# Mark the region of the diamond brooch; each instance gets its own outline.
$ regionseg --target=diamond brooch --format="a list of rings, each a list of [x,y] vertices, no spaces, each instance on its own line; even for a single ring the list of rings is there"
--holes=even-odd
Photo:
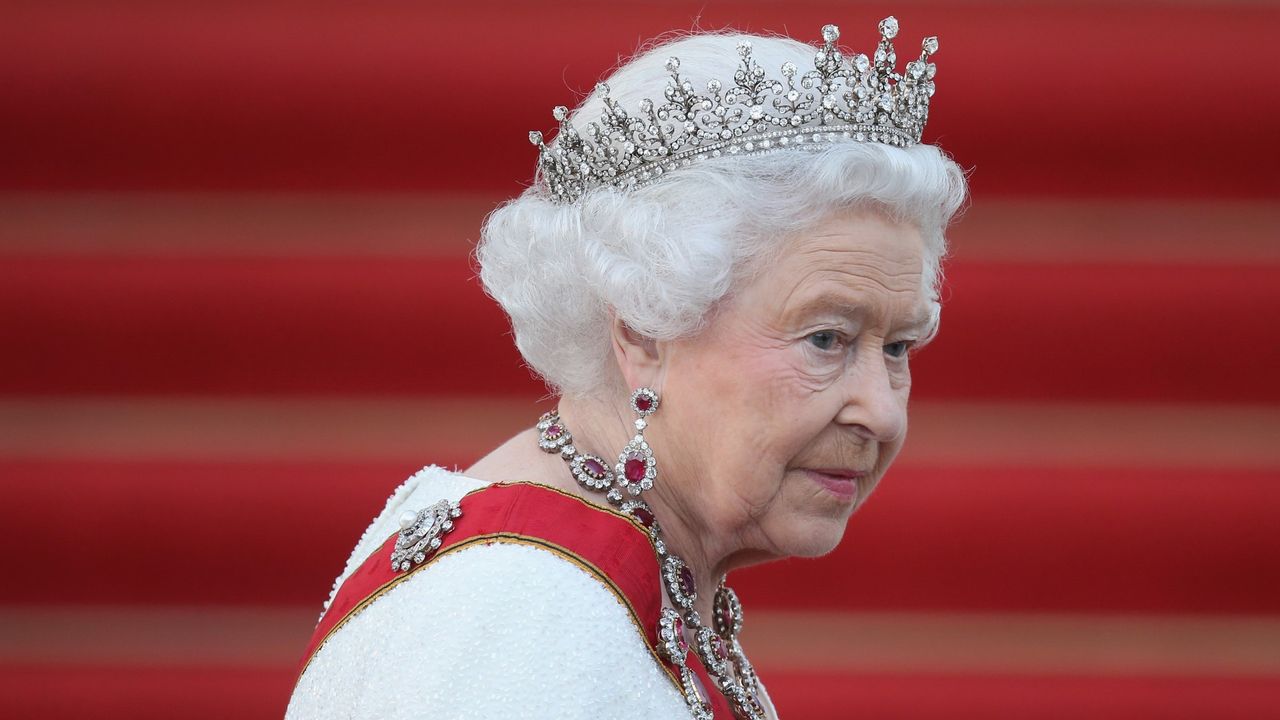
[[[441,546],[443,536],[454,528],[454,521],[462,514],[459,503],[447,500],[441,500],[419,511],[406,511],[400,518],[400,530],[397,536],[391,557],[391,564],[393,572],[405,572],[422,563]]]

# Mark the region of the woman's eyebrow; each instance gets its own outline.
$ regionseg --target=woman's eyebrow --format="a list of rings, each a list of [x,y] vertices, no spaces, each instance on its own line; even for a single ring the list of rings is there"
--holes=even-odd
[[[827,292],[805,301],[794,311],[798,316],[818,312],[830,312],[857,320],[861,320],[872,314],[866,303],[857,299]],[[900,326],[905,329],[921,329],[929,327],[934,321],[930,310],[925,307],[916,309]]]
[[[920,309],[911,315],[904,327],[912,329],[921,328],[925,328],[931,325],[934,321],[934,317],[932,313],[928,308]]]
[[[802,303],[797,309],[798,314],[805,314],[817,312],[830,312],[844,316],[859,318],[868,315],[868,310],[865,304],[855,299],[828,292],[809,299]]]

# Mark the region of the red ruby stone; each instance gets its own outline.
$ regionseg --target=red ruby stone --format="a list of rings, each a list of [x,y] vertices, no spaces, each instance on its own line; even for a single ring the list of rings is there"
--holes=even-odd
[[[722,625],[726,630],[731,632],[734,627],[734,615],[731,609],[726,602],[725,604],[721,609],[720,616]]]
[[[641,456],[635,455],[631,455],[626,461],[624,465],[624,474],[628,481],[639,483],[644,478],[646,469],[646,464]]]
[[[712,639],[712,649],[715,656],[718,660],[723,661],[727,658],[727,650],[724,642],[719,636]]]
[[[649,412],[652,408],[652,399],[645,395],[639,395],[636,399],[636,407],[642,412]]]
[[[683,594],[687,597],[693,597],[696,591],[695,582],[691,570],[686,566],[682,566],[679,575],[679,580]]]
[[[546,430],[547,438],[556,439],[563,433],[563,427],[557,424],[551,424]]]
[[[675,617],[673,624],[673,630],[677,644],[677,646],[681,654],[687,653],[688,647],[687,642],[684,637],[684,625],[682,620],[678,617]]]
[[[631,515],[647,528],[651,529],[655,520],[654,515],[646,508],[637,506],[631,509]]]
[[[583,465],[585,470],[594,477],[599,478],[605,476],[606,470],[602,463],[593,458],[589,458],[584,461]]]

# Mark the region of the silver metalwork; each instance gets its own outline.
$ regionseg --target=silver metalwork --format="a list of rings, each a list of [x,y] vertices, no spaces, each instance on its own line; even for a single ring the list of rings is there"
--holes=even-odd
[[[567,107],[557,105],[552,115],[561,125],[553,144],[547,146],[540,131],[529,133],[530,142],[539,148],[538,173],[554,201],[570,204],[591,190],[609,185],[624,190],[646,185],[670,172],[707,158],[764,153],[814,143],[850,140],[905,147],[919,143],[927,120],[930,100],[935,92],[936,65],[929,60],[938,49],[937,37],[924,38],[920,58],[907,63],[904,74],[895,70],[897,58],[892,41],[898,34],[898,21],[891,16],[879,22],[880,40],[871,58],[859,53],[847,58],[836,45],[841,33],[834,24],[822,27],[823,46],[816,50],[812,69],[802,72],[793,62],[783,63],[779,76],[769,75],[752,57],[752,43],[743,40],[737,47],[741,62],[731,81],[710,80],[702,90],[681,75],[679,58],[669,58],[665,67],[670,75],[662,100],[643,99],[632,113],[610,97],[607,83],[595,86],[606,109],[601,117],[585,125],[585,138],[572,123]]]
[[[448,500],[442,500],[416,512],[407,510],[400,518],[401,529],[397,536],[390,560],[393,572],[405,572],[422,563],[441,546],[443,536],[452,530],[454,526],[453,521],[462,515],[459,503]]]
[[[674,608],[663,607],[657,630],[657,651],[677,668],[689,711],[696,720],[713,720],[712,706],[700,689],[687,662],[687,649],[692,646],[721,694],[726,698],[736,717],[748,720],[764,720],[766,713],[759,698],[760,688],[758,679],[737,638],[743,622],[742,607],[735,593],[721,579],[713,603],[714,618],[709,628],[694,609],[698,591],[690,570],[683,560],[669,551],[651,507],[641,499],[627,499],[621,488],[625,486],[619,476],[618,482],[604,488],[583,483],[584,487],[604,492],[609,503],[620,511],[634,517],[648,529],[650,539],[659,562],[662,585]],[[581,466],[585,459],[598,457],[579,454],[573,445],[544,444],[548,429],[557,438],[570,433],[555,410],[541,416],[537,424],[540,446],[549,453],[559,452],[572,469]],[[643,425],[637,425],[639,433],[632,442],[642,441]],[[651,409],[657,407],[655,394]],[[644,423],[643,413],[637,423]],[[617,474],[623,473],[621,462]]]

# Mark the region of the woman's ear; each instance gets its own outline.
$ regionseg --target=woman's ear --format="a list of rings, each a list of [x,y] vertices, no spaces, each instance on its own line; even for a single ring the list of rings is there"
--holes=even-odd
[[[619,370],[629,389],[641,387],[657,387],[662,364],[661,349],[662,343],[637,332],[611,312],[610,314],[612,345]]]

